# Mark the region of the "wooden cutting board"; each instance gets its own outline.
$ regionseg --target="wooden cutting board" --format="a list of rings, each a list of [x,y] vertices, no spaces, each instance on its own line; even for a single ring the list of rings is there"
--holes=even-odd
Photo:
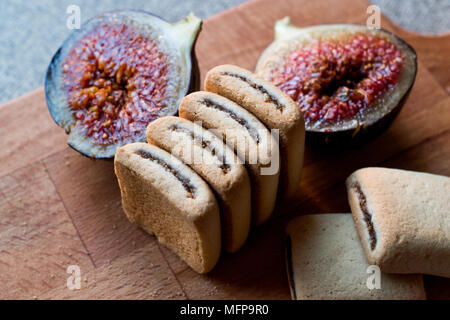
[[[427,37],[405,31],[382,17],[382,26],[397,33],[411,43],[419,53],[419,72],[409,100],[391,128],[376,140],[362,147],[348,150],[328,151],[307,147],[303,178],[295,200],[278,205],[273,219],[252,232],[245,247],[236,254],[224,254],[216,268],[208,275],[198,275],[168,250],[157,243],[154,237],[148,235],[126,220],[120,205],[120,196],[111,161],[91,161],[67,147],[65,133],[54,124],[47,110],[42,88],[0,107],[0,298],[67,298],[224,299],[290,299],[284,263],[284,245],[283,226],[293,216],[308,213],[349,212],[344,185],[345,177],[357,168],[374,165],[423,171],[450,176],[450,98],[446,91],[450,83],[450,35]],[[329,1],[325,0],[256,0],[206,20],[196,48],[202,74],[215,65],[229,63],[252,69],[260,53],[272,41],[274,21],[288,15],[299,26],[327,23],[366,23],[368,2],[364,0]],[[428,298],[450,298],[450,279],[425,276]],[[79,265],[82,279],[80,290],[67,290],[66,282],[69,275],[66,270],[69,265]]]

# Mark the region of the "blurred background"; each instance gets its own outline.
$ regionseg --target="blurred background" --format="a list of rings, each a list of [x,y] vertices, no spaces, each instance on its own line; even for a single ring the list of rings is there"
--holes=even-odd
[[[0,103],[5,102],[42,86],[46,68],[52,56],[71,31],[66,26],[67,15],[66,10],[69,5],[78,5],[81,10],[81,23],[99,13],[115,9],[126,8],[140,9],[152,12],[173,22],[183,18],[192,10],[199,17],[204,19],[223,11],[246,2],[246,0],[123,0],[120,1],[106,0],[19,0],[11,1],[1,0],[0,8]],[[450,0],[370,0],[373,4],[378,5],[383,13],[394,22],[408,30],[429,34],[436,34],[450,31]]]

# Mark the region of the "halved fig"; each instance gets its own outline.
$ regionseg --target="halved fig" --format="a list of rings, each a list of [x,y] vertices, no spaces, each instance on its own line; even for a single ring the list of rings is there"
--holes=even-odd
[[[256,73],[263,78],[272,82],[295,100],[304,115],[307,141],[321,141],[325,143],[361,141],[365,138],[379,134],[389,126],[402,107],[414,83],[417,70],[417,58],[414,49],[402,39],[383,29],[370,29],[365,26],[348,24],[330,25],[322,25],[304,28],[292,26],[288,17],[275,23],[275,40],[262,54],[256,66]]]
[[[171,24],[149,13],[138,11],[114,11],[97,16],[87,22],[78,30],[71,34],[53,57],[46,74],[45,89],[48,108],[55,122],[69,133],[68,143],[72,148],[89,157],[96,158],[113,158],[117,147],[132,142],[145,141],[145,131],[147,124],[158,117],[176,114],[180,100],[188,93],[199,89],[199,72],[194,51],[194,46],[203,21],[191,14],[179,23]]]

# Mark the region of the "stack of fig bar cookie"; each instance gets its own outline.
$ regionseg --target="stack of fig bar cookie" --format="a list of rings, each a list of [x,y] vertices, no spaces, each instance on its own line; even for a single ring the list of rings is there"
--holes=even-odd
[[[450,177],[395,169],[379,168],[365,168],[355,171],[347,180],[348,200],[353,214],[328,214],[306,215],[295,218],[287,224],[286,231],[288,236],[287,261],[288,273],[292,297],[296,299],[425,299],[422,274],[429,274],[443,277],[450,277]]]
[[[247,70],[232,65],[221,65],[209,71],[205,80],[205,91],[195,92],[184,97],[179,106],[179,117],[170,116],[157,119],[149,124],[146,131],[147,143],[132,143],[119,148],[115,156],[115,170],[121,190],[123,208],[127,217],[172,250],[198,273],[207,273],[216,265],[222,250],[232,253],[240,249],[246,240],[252,225],[260,225],[269,219],[277,201],[292,197],[299,186],[303,161],[305,131],[303,117],[295,102],[273,85],[260,79]],[[354,172],[347,180],[348,197],[352,214],[318,214],[297,216],[285,227],[288,236],[287,261],[288,276],[293,299],[425,299],[422,273],[450,278],[450,177],[385,168],[365,168]]]
[[[241,248],[246,240],[252,225],[260,225],[269,219],[278,199],[285,199],[294,195],[300,182],[303,159],[305,133],[303,116],[295,102],[275,86],[258,78],[246,69],[224,64],[209,71],[205,81],[205,92],[196,92],[184,97],[179,106],[179,117],[164,117],[149,123],[146,133],[148,143],[134,143],[118,148],[115,157],[115,170],[121,191],[123,209],[128,218],[149,233],[153,234],[197,272],[206,273],[216,265],[223,247],[227,252],[235,252]]]

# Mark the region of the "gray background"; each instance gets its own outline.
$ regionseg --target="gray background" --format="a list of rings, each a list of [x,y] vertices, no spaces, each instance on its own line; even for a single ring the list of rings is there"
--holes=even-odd
[[[18,0],[13,1],[5,0],[0,0],[0,104],[43,85],[44,74],[51,57],[70,32],[66,26],[66,7],[72,4],[78,5],[81,9],[82,22],[96,14],[114,9],[126,8],[141,9],[152,12],[165,18],[170,21],[176,21],[184,17],[192,11],[201,18],[206,18],[215,14],[244,2],[245,0],[125,0],[118,1],[108,0]],[[370,0],[380,7],[382,12],[395,22],[407,29],[423,33],[440,33],[450,31],[450,0]]]

